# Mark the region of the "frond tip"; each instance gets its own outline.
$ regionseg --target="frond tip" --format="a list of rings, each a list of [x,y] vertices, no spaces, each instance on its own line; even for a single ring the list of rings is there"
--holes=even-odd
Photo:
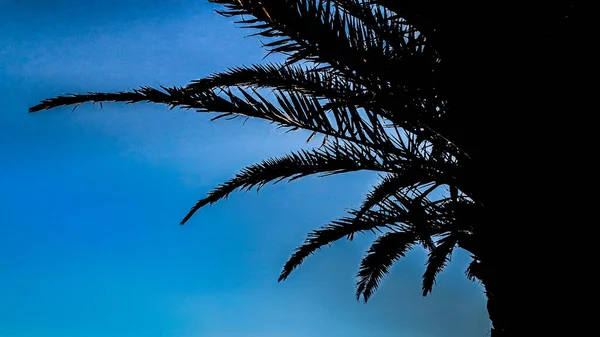
[[[172,98],[170,94],[151,87],[144,86],[138,89],[113,93],[92,92],[85,94],[68,94],[46,99],[34,106],[29,108],[30,113],[54,108],[64,106],[77,105],[89,102],[97,103],[108,102],[123,102],[128,104],[142,102],[147,102],[170,105],[174,105],[175,102]],[[167,92],[168,88],[162,88]]]
[[[457,243],[457,236],[450,234],[439,240],[437,245],[429,252],[426,266],[426,270],[423,275],[422,288],[423,292],[423,296],[425,296],[432,291],[437,276],[445,267],[450,260],[452,252]]]
[[[377,239],[368,250],[366,255],[361,262],[360,269],[357,276],[358,277],[356,294],[357,300],[362,296],[366,303],[378,287],[381,280],[388,272],[390,267],[400,258],[405,256],[406,252],[408,252],[416,242],[416,238],[412,232],[388,232]]]

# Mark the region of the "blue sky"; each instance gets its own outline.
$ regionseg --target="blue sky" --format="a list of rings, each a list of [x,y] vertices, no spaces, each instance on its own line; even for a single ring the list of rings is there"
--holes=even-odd
[[[103,109],[85,104],[72,113],[70,108],[28,115],[26,109],[46,97],[64,93],[123,90],[142,85],[180,85],[222,69],[261,60],[264,54],[255,38],[243,38],[249,32],[235,27],[230,19],[219,17],[205,1],[90,1],[22,1],[0,0],[0,265],[0,337],[242,337],[485,336],[489,325],[480,286],[467,281],[462,274],[467,262],[465,254],[456,254],[451,266],[440,277],[433,294],[424,299],[420,294],[420,277],[423,270],[424,252],[417,250],[398,263],[368,305],[354,300],[354,275],[372,237],[366,236],[351,243],[341,242],[314,255],[284,283],[275,282],[283,263],[309,230],[344,214],[342,209],[357,205],[373,180],[371,175],[359,174],[327,178],[311,178],[236,196],[200,212],[184,227],[176,225],[192,204],[213,186],[225,180],[245,165],[304,146],[305,134],[284,134],[263,122],[207,122],[208,116],[159,106],[105,104]]]

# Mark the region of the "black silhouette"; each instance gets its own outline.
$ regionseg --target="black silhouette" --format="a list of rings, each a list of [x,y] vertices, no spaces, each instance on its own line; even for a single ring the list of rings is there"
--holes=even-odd
[[[381,232],[360,264],[356,296],[368,300],[391,265],[416,244],[430,251],[423,279],[423,295],[431,291],[437,274],[444,268],[456,246],[467,251],[474,257],[465,275],[483,283],[488,297],[488,312],[493,325],[492,337],[517,335],[523,329],[530,306],[515,269],[524,268],[523,247],[531,238],[524,235],[542,228],[533,219],[532,211],[529,193],[522,193],[524,183],[535,180],[537,158],[529,147],[538,146],[547,139],[532,131],[540,128],[539,115],[570,110],[576,90],[559,83],[572,83],[577,48],[575,6],[563,1],[541,7],[520,5],[478,9],[471,3],[381,0],[209,0],[225,6],[220,15],[237,17],[241,25],[259,30],[257,35],[271,39],[264,45],[271,53],[286,54],[286,63],[245,66],[214,74],[183,87],[142,88],[125,92],[70,95],[47,99],[31,108],[30,112],[86,102],[151,102],[218,114],[214,119],[240,116],[261,118],[291,130],[306,129],[321,140],[319,147],[251,165],[201,199],[182,220],[183,225],[197,210],[227,197],[230,193],[315,174],[328,175],[363,170],[381,172],[381,180],[366,197],[364,203],[346,216],[310,233],[286,264],[278,280],[283,280],[310,255],[325,245],[363,231]],[[273,89],[276,102],[266,100],[263,89]]]

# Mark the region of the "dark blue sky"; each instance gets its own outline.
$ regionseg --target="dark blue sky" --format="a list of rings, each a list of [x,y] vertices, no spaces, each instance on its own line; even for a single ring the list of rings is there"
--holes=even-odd
[[[150,105],[125,106],[105,103],[103,110],[85,104],[72,113],[70,108],[28,115],[26,109],[43,98],[68,92],[125,90],[140,85],[178,85],[231,66],[261,61],[264,54],[255,38],[243,38],[249,32],[235,27],[230,19],[219,17],[205,1],[90,1],[22,1],[0,0],[0,285],[0,337],[292,337],[437,336],[484,337],[489,326],[481,287],[466,280],[462,274],[467,262],[465,254],[456,254],[453,263],[440,277],[433,294],[423,299],[419,292],[425,254],[417,249],[397,265],[370,302],[365,305],[354,300],[354,273],[372,237],[366,236],[351,243],[341,242],[314,255],[284,283],[275,282],[283,263],[309,230],[343,215],[343,209],[357,204],[375,178],[365,174],[306,179],[236,196],[200,212],[184,228],[176,225],[192,204],[213,186],[225,180],[245,165],[304,146],[305,133],[285,134],[262,122],[207,122],[207,116]]]

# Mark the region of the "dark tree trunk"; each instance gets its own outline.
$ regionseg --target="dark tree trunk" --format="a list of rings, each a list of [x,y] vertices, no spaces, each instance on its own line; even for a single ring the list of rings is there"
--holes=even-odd
[[[518,336],[523,326],[525,317],[522,313],[527,312],[526,305],[523,296],[527,296],[518,289],[514,281],[519,278],[504,270],[503,275],[497,272],[505,267],[483,264],[483,274],[481,280],[484,286],[487,299],[487,307],[489,318],[492,324],[491,337],[495,337]]]
[[[590,51],[595,39],[585,14],[594,11],[580,2],[560,1],[541,3],[512,2],[472,4],[417,2],[384,0],[380,2],[401,13],[408,13],[406,18],[427,36],[440,54],[444,65],[444,87],[450,108],[447,115],[435,128],[469,154],[461,187],[485,208],[478,237],[481,247],[478,258],[484,266],[485,274],[481,279],[487,291],[489,315],[493,325],[492,337],[543,335],[558,323],[549,321],[563,301],[556,300],[557,293],[571,291],[562,282],[571,275],[564,269],[548,275],[557,254],[565,261],[573,261],[573,253],[561,248],[565,243],[582,239],[569,237],[579,232],[574,227],[579,221],[577,213],[583,208],[572,205],[582,202],[568,200],[583,193],[573,193],[576,184],[586,184],[583,160],[592,156],[581,149],[592,142],[590,128],[598,124],[590,121],[598,106],[590,104],[591,90],[585,87],[596,78],[590,75],[593,63],[590,58],[598,54]],[[579,176],[571,176],[574,167]],[[551,295],[544,288],[551,288]]]
[[[547,299],[534,301],[533,296],[547,296],[539,291],[540,284],[530,286],[551,261],[553,243],[566,241],[567,231],[548,230],[555,226],[562,214],[567,217],[564,186],[569,184],[568,166],[577,165],[575,149],[565,144],[584,137],[583,112],[583,75],[586,71],[584,33],[574,23],[579,22],[575,12],[571,13],[567,23],[560,15],[543,13],[537,8],[520,8],[518,12],[498,11],[480,21],[474,20],[468,21],[472,26],[459,27],[463,32],[464,39],[451,42],[454,48],[444,55],[448,66],[448,86],[453,107],[449,130],[456,130],[449,136],[471,155],[466,176],[471,195],[484,205],[485,211],[480,236],[483,247],[479,257],[486,272],[481,278],[488,297],[488,313],[493,325],[492,337],[540,335],[541,329],[550,327],[549,322],[537,321],[542,312],[553,311],[544,307]]]
[[[489,316],[490,321],[492,322],[491,337],[500,337],[511,336],[511,330],[507,321],[508,319],[505,314],[509,309],[506,304],[502,302],[503,298],[493,290],[486,290],[486,294],[488,298],[487,303],[487,308]],[[488,288],[493,288],[491,287],[485,287]]]

